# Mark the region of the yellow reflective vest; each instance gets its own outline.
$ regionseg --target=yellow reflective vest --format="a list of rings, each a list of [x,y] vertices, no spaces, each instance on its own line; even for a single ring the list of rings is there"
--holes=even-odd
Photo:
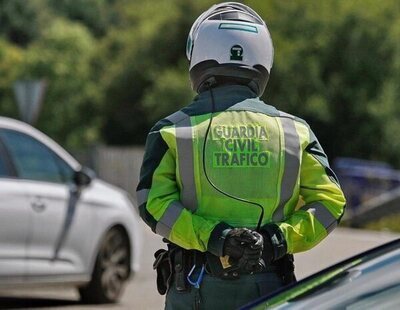
[[[215,112],[212,107],[211,92],[207,91],[199,94],[191,104],[157,123],[148,134],[146,149],[137,190],[137,197],[141,216],[153,231],[181,247],[221,255],[222,248],[217,239],[222,231],[229,227],[244,227],[255,229],[261,210],[251,204],[232,199],[214,189],[205,177],[203,163],[203,154],[209,178],[219,189],[235,196],[260,204],[264,209],[263,225],[276,223],[286,239],[288,254],[309,250],[327,236],[337,225],[344,212],[345,199],[336,177],[330,167],[326,156],[317,139],[306,122],[262,102],[247,86],[219,86],[212,90],[215,104]],[[213,111],[213,120],[207,139],[204,154],[203,148],[206,131],[210,120]]]

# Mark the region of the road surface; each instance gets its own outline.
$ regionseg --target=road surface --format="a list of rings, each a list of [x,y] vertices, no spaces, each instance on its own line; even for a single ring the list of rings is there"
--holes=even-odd
[[[0,292],[0,309],[44,309],[48,310],[53,309],[72,310],[107,309],[120,310],[124,309],[134,310],[138,309],[143,310],[163,309],[164,298],[157,293],[155,285],[155,274],[152,269],[153,253],[159,248],[163,246],[160,238],[152,233],[148,228],[143,226],[145,239],[142,260],[142,265],[141,269],[127,286],[121,302],[117,305],[95,306],[80,305],[78,301],[78,295],[73,289],[61,287],[56,289],[52,288],[41,288],[18,290],[10,288],[9,290]],[[310,251],[296,255],[296,273],[299,279],[341,260],[348,257],[385,242],[399,237],[399,235],[387,233],[382,233],[341,228],[336,230],[322,243]]]

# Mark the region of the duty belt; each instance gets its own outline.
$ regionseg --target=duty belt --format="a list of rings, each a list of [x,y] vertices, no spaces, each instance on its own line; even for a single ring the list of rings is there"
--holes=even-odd
[[[224,279],[238,279],[242,275],[259,273],[276,272],[278,271],[278,267],[274,265],[265,266],[264,263],[260,269],[251,272],[243,270],[237,266],[228,263],[228,257],[218,257],[208,252],[204,253],[196,250],[185,250],[178,247],[172,251],[176,252],[173,256],[174,264],[174,269],[175,273],[180,271],[187,275],[194,265],[199,267],[204,266],[206,274]],[[189,270],[182,270],[181,266],[191,266]],[[175,279],[183,277],[175,275]]]
[[[239,279],[241,275],[256,273],[265,273],[272,272],[278,274],[286,285],[296,281],[294,272],[293,255],[287,255],[272,264],[265,266],[261,269],[254,272],[246,272],[237,267],[226,264],[226,258],[221,258],[213,255],[207,252],[205,253],[194,250],[186,250],[168,242],[168,250],[162,249],[158,250],[155,254],[155,260],[153,266],[157,271],[157,287],[160,294],[164,295],[173,281],[178,292],[187,292],[192,286],[198,288],[205,272],[211,276],[223,279]]]

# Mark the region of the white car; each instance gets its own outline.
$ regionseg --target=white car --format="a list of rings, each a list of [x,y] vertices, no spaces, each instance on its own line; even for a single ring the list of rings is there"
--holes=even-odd
[[[69,284],[78,287],[83,302],[102,303],[116,302],[120,296],[125,282],[138,268],[138,259],[140,255],[141,237],[136,208],[126,192],[94,177],[90,170],[82,167],[77,161],[55,142],[31,126],[13,119],[0,117],[0,287],[31,284]]]

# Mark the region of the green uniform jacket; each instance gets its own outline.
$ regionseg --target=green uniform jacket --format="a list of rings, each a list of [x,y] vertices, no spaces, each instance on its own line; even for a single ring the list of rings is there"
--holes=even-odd
[[[274,223],[278,225],[286,239],[288,254],[309,250],[327,236],[337,225],[344,211],[345,199],[336,177],[330,167],[326,156],[317,139],[305,121],[264,104],[247,86],[222,86],[212,90],[215,100],[215,111],[205,150],[206,169],[211,181],[220,189],[235,196],[261,204],[265,213],[261,224]],[[140,215],[153,231],[183,248],[211,252],[216,255],[222,255],[223,240],[219,237],[225,229],[231,227],[256,228],[261,210],[257,206],[232,199],[216,191],[206,179],[203,168],[203,144],[212,109],[211,92],[205,90],[190,105],[158,122],[149,133],[137,192]]]

